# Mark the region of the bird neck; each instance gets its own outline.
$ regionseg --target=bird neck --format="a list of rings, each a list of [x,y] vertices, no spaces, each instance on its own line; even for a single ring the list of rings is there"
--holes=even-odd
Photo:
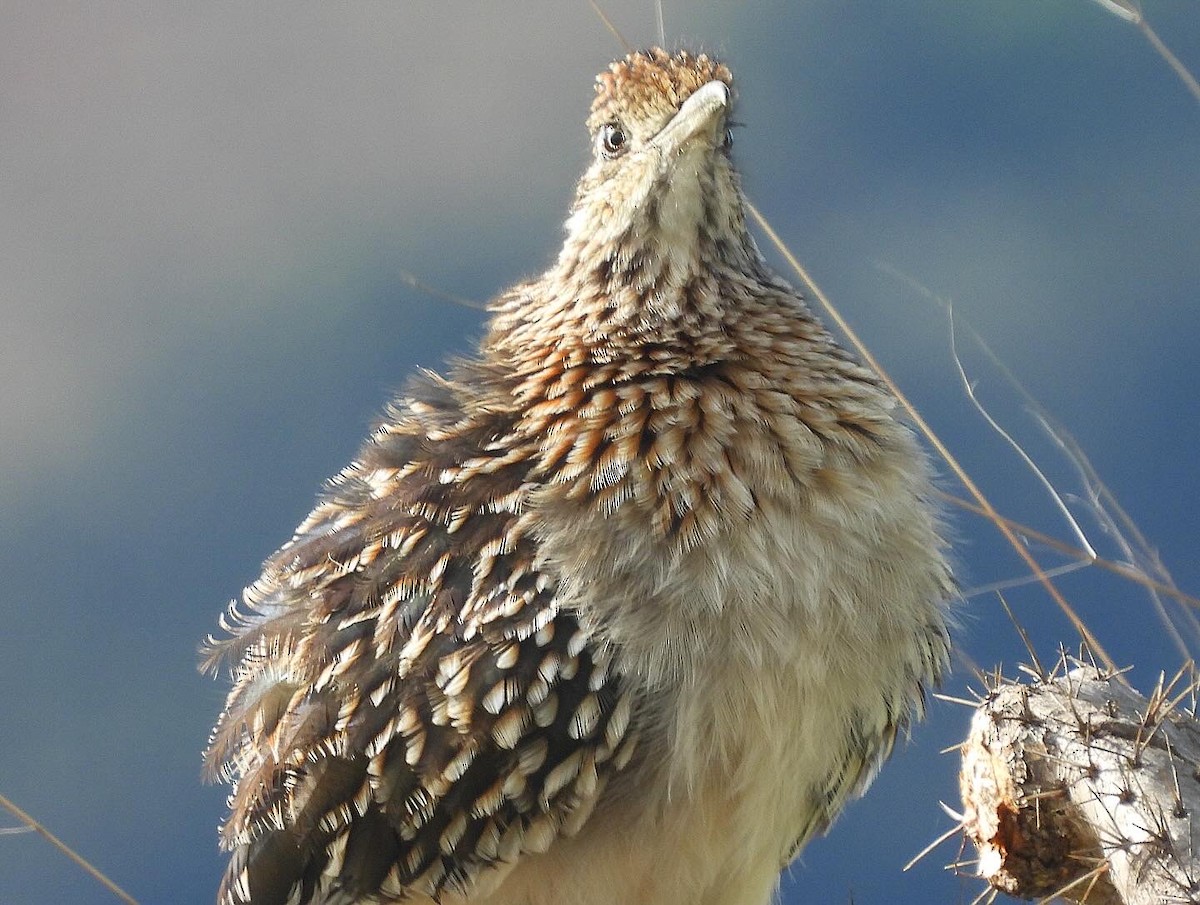
[[[735,352],[728,327],[738,316],[747,283],[769,280],[759,254],[739,218],[738,224],[724,223],[718,228],[669,229],[662,219],[651,229],[643,220],[616,231],[598,222],[592,230],[572,229],[556,264],[541,279],[518,288],[500,301],[487,345],[527,373],[547,367],[628,364],[666,374],[691,370],[723,360]]]

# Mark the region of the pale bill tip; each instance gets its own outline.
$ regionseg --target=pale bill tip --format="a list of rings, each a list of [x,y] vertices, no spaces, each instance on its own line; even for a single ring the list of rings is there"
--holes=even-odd
[[[688,97],[671,120],[652,141],[652,145],[664,151],[673,151],[679,149],[685,142],[711,122],[723,110],[728,106],[729,96],[729,87],[721,80],[712,80],[699,88]]]

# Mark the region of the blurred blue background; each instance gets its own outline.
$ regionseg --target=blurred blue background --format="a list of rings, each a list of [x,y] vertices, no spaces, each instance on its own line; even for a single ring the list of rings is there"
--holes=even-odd
[[[350,459],[378,408],[411,371],[472,347],[482,315],[412,290],[404,270],[445,291],[480,300],[550,262],[588,145],[583,126],[594,74],[621,50],[584,3],[69,3],[3,4],[0,30],[0,788],[145,902],[211,902],[221,865],[215,834],[226,791],[199,783],[200,753],[226,687],[196,673],[196,647],[224,607],[306,512],[321,482]],[[1185,589],[1200,592],[1197,387],[1200,382],[1200,108],[1134,27],[1087,0],[700,3],[666,1],[668,44],[716,51],[732,65],[740,92],[736,154],[752,197],[1005,514],[1069,538],[1045,493],[967,403],[952,360],[945,312],[881,266],[901,271],[948,300],[1076,437]],[[936,802],[957,803],[954,757],[937,753],[963,737],[970,712],[935,701],[929,719],[827,837],[812,844],[785,881],[786,902],[971,902],[981,886],[942,867],[958,856],[952,842],[903,875],[901,865],[950,824]],[[1143,687],[1181,663],[1140,588],[1090,569],[1060,581],[1104,643]],[[109,895],[35,835],[0,836],[0,903],[111,902]],[[1019,400],[979,354],[962,347],[978,391],[1066,492],[1081,489],[1071,469],[1022,413]],[[966,603],[957,642],[976,664],[1013,670],[1024,652],[993,597]],[[952,514],[966,587],[1021,575],[1021,564],[986,523]],[[1184,61],[1200,68],[1200,7],[1192,0],[1147,1],[1148,18]],[[1010,597],[1045,658],[1074,636],[1042,591],[1025,587]],[[651,0],[604,0],[609,15],[636,45],[656,40]],[[972,680],[961,664],[948,690],[959,694]],[[1120,555],[1097,531],[1101,553]]]

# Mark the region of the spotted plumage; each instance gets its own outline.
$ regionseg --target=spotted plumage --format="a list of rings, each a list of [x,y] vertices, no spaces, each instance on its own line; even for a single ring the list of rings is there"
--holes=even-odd
[[[500,295],[479,353],[442,376],[424,373],[388,408],[371,438],[225,619],[226,637],[209,642],[208,663],[235,662],[235,683],[207,754],[210,768],[235,784],[221,841],[233,854],[218,898],[222,904],[385,902],[764,905],[785,863],[866,784],[947,660],[944,602],[952,592],[922,456],[875,377],[837,346],[791,289],[768,270],[750,238],[726,136],[731,73],[707,57],[651,51],[620,60],[600,76],[589,124],[596,158],[579,185],[558,262],[544,275]]]

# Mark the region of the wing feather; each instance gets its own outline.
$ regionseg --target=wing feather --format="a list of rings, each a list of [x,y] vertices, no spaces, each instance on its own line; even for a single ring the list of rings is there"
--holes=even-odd
[[[558,834],[579,829],[610,776],[631,752],[630,709],[604,651],[598,651],[557,595],[556,583],[538,567],[537,544],[524,503],[536,450],[498,441],[514,433],[505,413],[512,398],[494,376],[477,368],[453,383],[428,374],[392,407],[356,462],[337,477],[290,542],[271,558],[225,624],[231,635],[211,643],[206,662],[236,657],[235,683],[206,755],[208,766],[235,781],[222,842],[234,852],[221,891],[221,903],[299,903],[468,889],[482,871],[547,847]]]

